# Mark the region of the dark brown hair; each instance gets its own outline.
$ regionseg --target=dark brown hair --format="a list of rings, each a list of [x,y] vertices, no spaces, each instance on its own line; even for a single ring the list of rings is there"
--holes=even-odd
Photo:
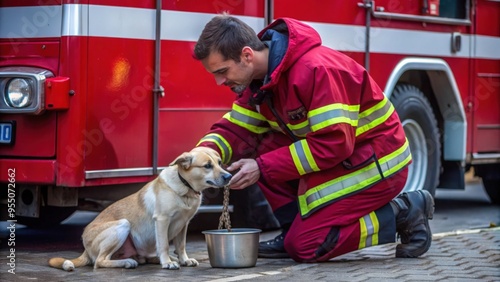
[[[248,46],[257,51],[264,50],[265,46],[260,40],[253,29],[248,25],[239,19],[224,13],[213,18],[206,24],[194,48],[194,58],[198,60],[205,59],[212,52],[217,52],[221,54],[225,60],[231,59],[239,63],[241,52],[244,46]]]

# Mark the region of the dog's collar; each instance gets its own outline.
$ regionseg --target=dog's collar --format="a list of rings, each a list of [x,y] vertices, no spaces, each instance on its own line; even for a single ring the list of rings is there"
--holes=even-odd
[[[180,179],[183,183],[183,184],[189,188],[197,194],[200,195],[201,193],[193,189],[191,185],[181,176],[179,172],[178,171],[178,175]]]

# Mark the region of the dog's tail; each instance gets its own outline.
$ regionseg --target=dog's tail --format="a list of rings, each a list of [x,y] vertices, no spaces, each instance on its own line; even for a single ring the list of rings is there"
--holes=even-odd
[[[68,271],[72,271],[77,267],[88,265],[92,262],[92,261],[88,254],[86,250],[82,253],[82,255],[77,258],[71,260],[59,257],[51,258],[48,262],[48,264],[52,267],[62,269]]]

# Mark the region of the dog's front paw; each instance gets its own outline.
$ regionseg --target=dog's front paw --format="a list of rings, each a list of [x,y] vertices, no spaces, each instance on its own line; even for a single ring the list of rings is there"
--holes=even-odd
[[[173,262],[164,263],[162,264],[162,268],[165,269],[175,270],[180,269],[180,266],[178,262],[172,261]]]
[[[132,259],[128,258],[130,259],[125,259],[124,269],[125,268],[129,269],[132,268],[136,268],[138,266],[138,262],[136,260]]]
[[[180,264],[183,266],[194,267],[195,267],[199,265],[199,263],[194,259],[189,258]]]

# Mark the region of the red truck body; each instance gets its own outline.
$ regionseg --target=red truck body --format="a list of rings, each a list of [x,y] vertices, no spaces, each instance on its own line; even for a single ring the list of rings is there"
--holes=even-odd
[[[0,183],[12,182],[7,169],[15,169],[15,182],[17,190],[18,216],[38,217],[44,205],[76,207],[87,191],[114,201],[113,194],[125,186],[137,186],[151,179],[181,153],[191,149],[215,121],[230,109],[234,94],[223,87],[219,87],[199,62],[192,58],[192,49],[205,23],[216,14],[225,11],[242,19],[258,31],[277,17],[293,17],[310,24],[319,31],[324,44],[347,54],[366,67],[399,111],[405,111],[405,94],[422,95],[427,102],[421,105],[437,123],[429,129],[410,114],[401,113],[415,160],[407,189],[464,188],[464,172],[471,167],[481,176],[492,199],[498,202],[498,189],[491,188],[499,183],[500,161],[500,2],[488,0],[436,1],[376,1],[222,0],[205,1],[59,0],[20,1],[4,0],[0,4]],[[31,93],[25,105],[16,91],[24,85]],[[30,202],[22,197],[30,192],[35,201]]]

